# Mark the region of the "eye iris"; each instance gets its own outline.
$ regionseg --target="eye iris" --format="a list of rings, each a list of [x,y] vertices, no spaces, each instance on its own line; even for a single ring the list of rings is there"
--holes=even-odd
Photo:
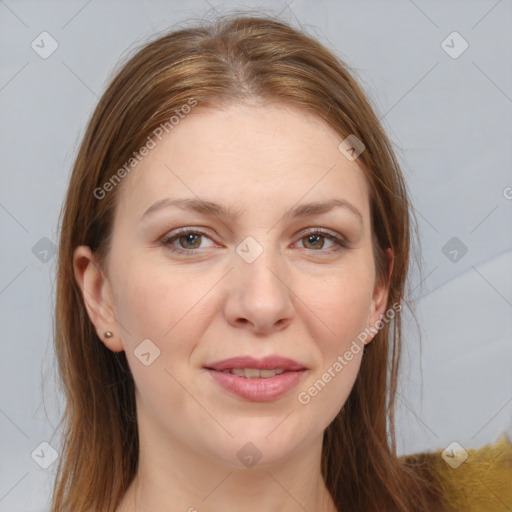
[[[200,244],[200,239],[201,235],[197,234],[189,233],[187,234],[179,237],[179,241],[180,245],[184,248],[191,249],[198,248]],[[188,245],[186,246],[181,242],[185,241],[185,244],[192,244],[197,243],[194,245]]]
[[[322,235],[318,234],[312,234],[304,237],[303,240],[304,240],[308,241],[305,243],[309,244],[311,242],[314,244],[318,244],[319,240],[320,241],[322,242],[318,245],[316,245],[312,248],[322,248],[324,244],[324,238]]]

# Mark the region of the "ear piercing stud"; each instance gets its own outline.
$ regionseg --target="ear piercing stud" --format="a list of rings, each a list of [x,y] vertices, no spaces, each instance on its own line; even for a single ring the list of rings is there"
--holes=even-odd
[[[109,331],[106,331],[104,334],[105,338],[111,338],[113,335],[113,333]]]

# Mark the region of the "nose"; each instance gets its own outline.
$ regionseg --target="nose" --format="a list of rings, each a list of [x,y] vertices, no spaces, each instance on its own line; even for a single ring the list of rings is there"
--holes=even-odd
[[[253,263],[248,263],[235,254],[235,268],[228,274],[228,296],[225,306],[225,313],[226,319],[231,326],[248,330],[255,334],[266,335],[285,329],[291,323],[294,313],[294,308],[292,300],[293,293],[287,279],[288,273],[284,264],[279,260],[279,256],[275,251],[265,250]]]

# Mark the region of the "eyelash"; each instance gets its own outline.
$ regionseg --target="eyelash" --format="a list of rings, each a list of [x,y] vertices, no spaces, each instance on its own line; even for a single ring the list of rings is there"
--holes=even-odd
[[[166,235],[161,239],[161,243],[168,249],[178,254],[184,254],[188,256],[192,256],[200,250],[198,249],[184,249],[173,246],[172,243],[176,241],[181,237],[190,234],[199,235],[202,237],[210,238],[206,233],[194,229],[184,228],[176,231],[171,235]],[[323,252],[325,253],[336,252],[345,248],[349,248],[347,242],[342,238],[322,229],[315,229],[303,234],[299,239],[300,240],[308,236],[319,235],[335,243],[338,247],[326,250],[318,249],[319,250],[305,248],[306,250],[314,252]]]

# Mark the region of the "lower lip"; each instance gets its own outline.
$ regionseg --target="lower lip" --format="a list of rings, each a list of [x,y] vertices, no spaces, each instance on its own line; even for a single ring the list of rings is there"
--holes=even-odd
[[[207,369],[208,373],[225,389],[238,396],[250,401],[255,401],[262,402],[275,400],[294,388],[299,382],[305,372],[304,370],[298,371],[287,371],[279,375],[267,378],[247,378],[238,376],[234,374]]]

